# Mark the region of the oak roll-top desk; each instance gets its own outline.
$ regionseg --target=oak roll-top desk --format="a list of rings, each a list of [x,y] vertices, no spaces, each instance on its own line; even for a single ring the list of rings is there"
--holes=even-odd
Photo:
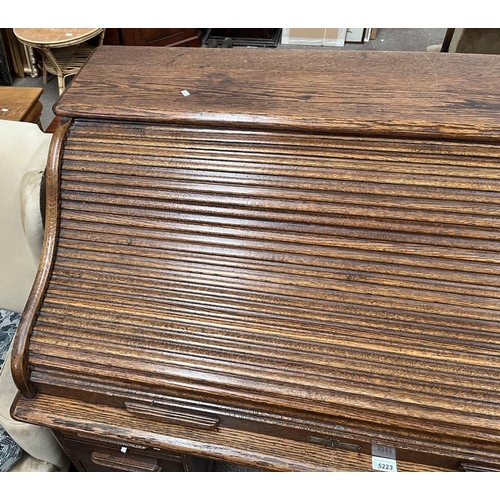
[[[373,470],[393,467],[399,471],[492,470],[500,469],[500,195],[500,58],[492,55],[236,49],[179,49],[104,46],[98,49],[57,103],[55,112],[67,121],[55,134],[47,171],[47,219],[42,263],[15,340],[12,369],[20,394],[12,408],[14,418],[52,428],[79,470],[204,470],[206,458],[272,470]]]

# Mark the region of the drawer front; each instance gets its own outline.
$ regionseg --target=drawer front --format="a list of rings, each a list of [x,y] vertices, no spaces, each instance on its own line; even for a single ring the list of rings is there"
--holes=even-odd
[[[89,439],[83,440],[79,435],[71,436],[59,436],[59,440],[74,463],[82,469],[89,472],[105,471],[128,472],[178,472],[189,471],[200,472],[209,470],[212,462],[187,455],[150,448],[132,443],[120,442],[105,438],[101,441],[97,439]]]

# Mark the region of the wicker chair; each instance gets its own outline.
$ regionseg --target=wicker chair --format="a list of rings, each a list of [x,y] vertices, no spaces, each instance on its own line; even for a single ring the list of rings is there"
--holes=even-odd
[[[43,68],[43,84],[47,82],[47,73],[55,74],[58,78],[59,95],[64,91],[66,84],[66,78],[77,73],[96,48],[103,43],[105,28],[39,28],[35,29],[15,28],[14,33],[21,42],[27,46],[37,49],[42,54]]]

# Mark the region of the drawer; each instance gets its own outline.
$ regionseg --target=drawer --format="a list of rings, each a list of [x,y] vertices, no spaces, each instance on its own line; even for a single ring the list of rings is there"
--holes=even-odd
[[[195,471],[208,471],[211,465],[210,461],[187,455],[151,448],[133,443],[121,442],[110,439],[83,439],[78,434],[59,436],[61,443],[72,460],[80,464],[83,469],[90,472],[105,471],[146,472],[172,472]]]

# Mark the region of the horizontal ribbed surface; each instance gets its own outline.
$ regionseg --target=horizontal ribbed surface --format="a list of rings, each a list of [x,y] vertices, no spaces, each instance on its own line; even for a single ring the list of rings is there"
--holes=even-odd
[[[129,384],[137,389],[206,394],[209,400],[245,400],[255,408],[262,404],[402,425],[426,426],[429,421],[452,433],[457,426],[477,427],[477,435],[491,438],[499,428],[500,265],[499,147],[481,145],[179,128],[155,125],[77,121],[68,135],[62,164],[60,236],[54,269],[30,345],[30,363],[39,381],[48,373],[61,385],[94,382],[104,385]]]

